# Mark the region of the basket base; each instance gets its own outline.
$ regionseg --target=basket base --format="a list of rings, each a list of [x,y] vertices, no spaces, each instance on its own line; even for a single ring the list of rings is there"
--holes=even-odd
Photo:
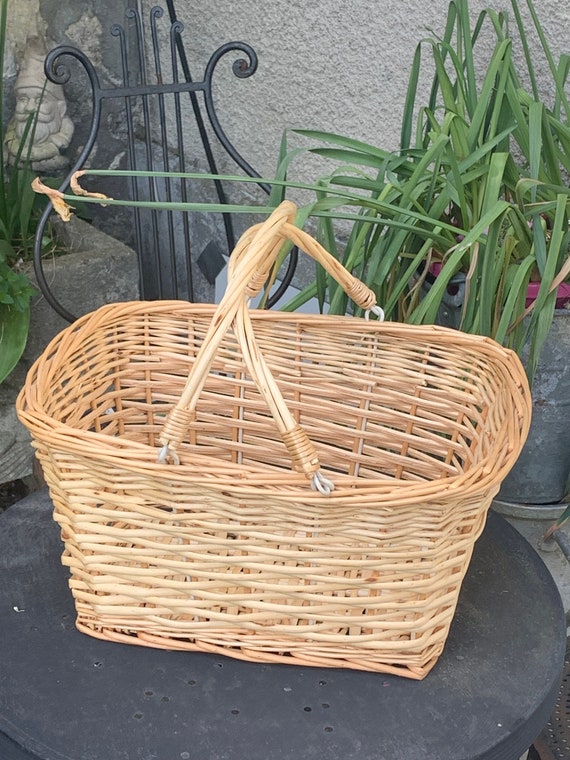
[[[284,654],[273,652],[269,653],[242,646],[238,647],[221,646],[197,640],[177,639],[141,633],[136,634],[86,625],[77,620],[76,627],[82,633],[102,640],[125,644],[143,646],[166,650],[208,653],[249,662],[328,668],[349,668],[355,670],[374,672],[406,677],[420,681],[430,672],[437,662],[443,648],[442,643],[427,662],[414,666],[408,663],[399,665],[384,661],[375,662],[372,657],[367,658],[344,655],[337,658],[314,655]]]

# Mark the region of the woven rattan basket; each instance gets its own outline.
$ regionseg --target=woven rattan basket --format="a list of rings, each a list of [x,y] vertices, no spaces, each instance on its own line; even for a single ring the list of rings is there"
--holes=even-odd
[[[474,543],[482,529],[490,502],[519,453],[530,424],[530,393],[518,358],[491,340],[437,327],[417,327],[356,318],[249,310],[247,299],[261,284],[286,237],[322,262],[364,308],[371,308],[375,297],[305,233],[290,224],[296,207],[284,202],[265,223],[246,231],[231,257],[226,294],[219,307],[172,301],[108,305],[78,320],[55,338],[31,369],[18,401],[19,415],[32,434],[60,523],[79,630],[105,639],[167,648],[221,653],[248,660],[356,668],[423,678],[443,649]]]

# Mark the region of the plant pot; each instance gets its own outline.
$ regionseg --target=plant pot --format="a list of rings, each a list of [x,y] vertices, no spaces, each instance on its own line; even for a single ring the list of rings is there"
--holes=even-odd
[[[533,519],[556,519],[567,505],[570,473],[570,310],[566,308],[557,308],[550,332],[541,353],[539,364],[533,383],[533,417],[530,432],[525,446],[514,468],[504,481],[493,506],[496,511],[509,516]],[[438,313],[437,324],[459,328],[465,288],[465,276],[459,272],[451,280]],[[565,283],[559,287],[557,305],[562,306],[570,302],[570,285]],[[537,296],[532,288],[535,284],[531,282],[528,295],[530,301]]]
[[[552,326],[542,351],[537,372],[533,384],[533,418],[527,442],[514,468],[504,481],[494,505],[496,511],[516,517],[555,519],[565,508],[570,468],[570,309],[556,310]]]
[[[562,309],[566,308],[566,304],[570,304],[570,283],[561,283],[558,287],[557,292],[556,309]],[[530,282],[527,289],[527,293],[526,306],[528,307],[538,296],[540,287],[540,283],[536,282]]]

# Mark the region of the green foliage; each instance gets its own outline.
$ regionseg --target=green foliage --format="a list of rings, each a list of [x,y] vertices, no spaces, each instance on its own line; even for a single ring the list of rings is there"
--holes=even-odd
[[[37,215],[38,200],[31,187],[32,174],[28,158],[24,152],[24,146],[28,137],[33,138],[35,123],[32,115],[27,123],[16,159],[15,166],[8,172],[2,160],[0,164],[0,383],[6,378],[18,361],[26,345],[29,323],[30,299],[34,292],[26,275],[17,269],[23,261],[29,259]],[[0,0],[0,124],[4,124],[3,105],[4,101],[3,82],[3,66],[6,36],[7,0]],[[2,147],[4,143],[4,134],[2,134]]]
[[[0,303],[0,383],[11,373],[20,358],[26,342],[29,328],[30,310],[29,304],[22,310],[18,310],[14,307]]]
[[[277,178],[287,181],[305,151],[329,160],[334,167],[319,179],[309,214],[319,218],[318,236],[328,246],[350,227],[344,247],[336,246],[340,261],[374,290],[389,319],[418,324],[435,322],[450,282],[460,271],[466,275],[466,291],[459,324],[462,330],[490,336],[522,353],[530,345],[527,367],[531,378],[554,313],[556,286],[570,274],[568,221],[570,202],[567,180],[570,169],[570,111],[565,93],[570,58],[554,60],[531,1],[526,1],[554,81],[555,101],[549,106],[540,101],[525,31],[516,0],[511,1],[518,37],[510,35],[507,14],[486,9],[471,25],[468,0],[451,1],[443,35],[422,40],[415,51],[403,113],[400,150],[389,152],[342,135],[308,130],[292,130],[310,146],[290,148],[283,142]],[[296,308],[315,294],[321,304],[328,302],[330,313],[344,313],[349,307],[345,296],[331,279],[318,272],[315,281],[288,307]],[[434,72],[427,103],[418,98],[418,83],[426,66]],[[492,34],[495,46],[489,60],[478,58],[478,43],[483,33]],[[528,313],[524,302],[530,277],[541,280],[539,296]],[[513,57],[513,45],[522,43],[527,69],[520,75]],[[440,272],[433,283],[426,285],[435,264]],[[520,82],[531,82],[531,94]]]

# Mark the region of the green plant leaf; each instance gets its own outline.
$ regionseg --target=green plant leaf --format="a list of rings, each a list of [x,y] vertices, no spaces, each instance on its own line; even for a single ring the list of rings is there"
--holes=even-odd
[[[385,159],[389,152],[376,147],[361,141],[334,133],[315,130],[301,129],[293,129],[292,132],[316,140],[338,145],[344,148],[363,153],[365,155],[375,156],[381,159]]]
[[[560,104],[564,108],[566,120],[570,120],[570,106],[563,85],[558,76],[559,69],[556,64],[532,0],[525,0],[531,16],[534,26],[541,43],[542,49],[547,60],[556,88]],[[516,4],[516,0],[511,0],[519,26],[519,31],[524,40],[527,34],[524,34],[524,26],[519,22],[520,14],[517,14]],[[527,64],[529,72],[532,74],[533,68],[530,56],[527,54]],[[538,90],[536,83],[536,79],[533,77],[535,99],[539,100]],[[527,45],[525,52],[529,49]]]
[[[419,44],[415,50],[405,98],[400,137],[400,144],[401,150],[409,149],[414,121],[414,115],[416,107],[416,101],[417,91],[421,66],[421,44]]]
[[[19,310],[11,305],[0,303],[0,382],[1,384],[12,371],[18,362],[25,348],[29,329],[30,311],[29,305],[23,310]]]
[[[520,314],[524,308],[529,281],[532,269],[535,263],[534,257],[529,256],[519,264],[512,266],[509,271],[507,294],[502,310],[501,317],[494,336],[497,341],[501,343],[505,342],[507,338],[509,329],[514,320],[516,314]]]

